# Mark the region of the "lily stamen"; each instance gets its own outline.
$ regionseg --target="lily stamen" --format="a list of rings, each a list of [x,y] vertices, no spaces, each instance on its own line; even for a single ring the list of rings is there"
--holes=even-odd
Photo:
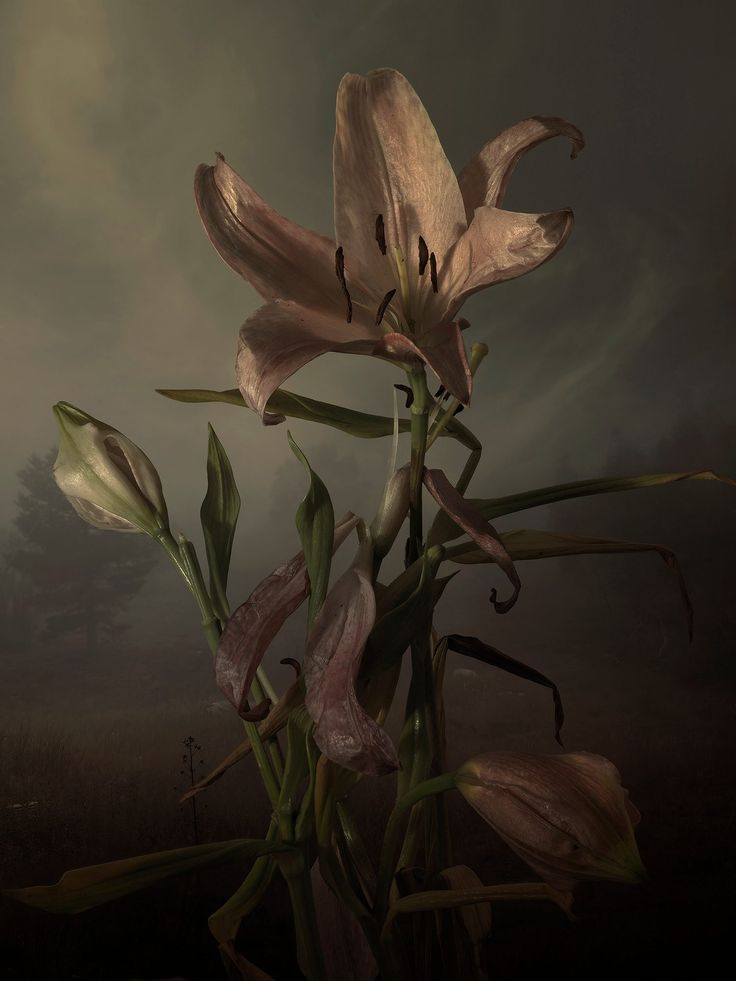
[[[388,306],[396,292],[396,289],[392,289],[387,292],[383,298],[379,306],[376,314],[375,323],[376,327],[380,325],[386,312]]]
[[[376,220],[375,235],[381,254],[385,256],[387,253],[387,247],[386,243],[384,223],[382,214],[378,214]]]
[[[347,314],[346,319],[349,324],[352,320],[352,302],[345,278],[344,256],[343,247],[339,246],[336,251],[335,256],[335,270],[345,296],[347,304]]]
[[[423,276],[429,259],[429,251],[425,241],[422,236],[419,236],[418,243],[419,265],[419,273],[420,277]]]
[[[403,310],[405,318],[409,321],[410,303],[410,299],[408,278],[405,258],[401,247],[397,245],[392,249],[399,282],[399,287]]]
[[[430,268],[430,272],[432,288],[434,293],[438,293],[437,267],[435,253],[433,252],[429,256]]]

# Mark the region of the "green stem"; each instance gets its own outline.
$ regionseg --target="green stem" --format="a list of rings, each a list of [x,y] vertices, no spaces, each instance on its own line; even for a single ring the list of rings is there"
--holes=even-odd
[[[406,811],[422,800],[434,794],[442,793],[455,788],[455,778],[453,773],[445,773],[418,784],[407,792],[396,804],[389,819],[384,837],[379,866],[375,912],[379,925],[384,922],[388,909],[391,884],[395,873],[397,859],[401,845],[401,832]]]
[[[309,870],[303,854],[300,850],[280,863],[282,872],[286,881],[293,911],[299,966],[308,981],[324,981],[326,976],[315,910]]]

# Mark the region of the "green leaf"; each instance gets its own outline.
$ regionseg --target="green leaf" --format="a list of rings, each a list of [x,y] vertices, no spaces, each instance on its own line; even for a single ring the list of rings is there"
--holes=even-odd
[[[394,423],[392,418],[357,411],[278,389],[267,402],[267,412],[333,427],[355,437],[369,439],[392,435]],[[202,389],[156,389],[158,393],[173,400],[188,403],[208,403],[219,402],[248,408],[238,389],[221,391]],[[454,438],[471,450],[479,445],[478,441],[466,427],[454,419],[442,435]],[[409,419],[399,419],[400,432],[409,432],[411,423]]]
[[[736,486],[736,480],[718,474],[711,470],[685,472],[652,474],[619,478],[601,478],[549,486],[499,498],[485,499],[469,499],[468,503],[489,520],[528,509],[561,501],[595,495],[653,487],[688,480],[700,480],[717,481]],[[461,536],[462,530],[443,512],[439,512],[428,536],[428,544],[441,544]]]
[[[451,650],[462,655],[470,657],[524,679],[551,689],[555,710],[555,738],[561,746],[560,732],[564,721],[564,711],[558,688],[549,678],[535,669],[505,654],[496,648],[486,644],[477,638],[453,634],[442,639]]]
[[[296,521],[305,557],[310,586],[308,621],[310,628],[325,598],[329,582],[335,527],[333,506],[327,489],[323,482],[312,469],[309,463],[289,432],[287,432],[289,444],[297,459],[301,461],[305,468],[309,477],[310,483],[307,493],[297,509]]]
[[[235,940],[241,921],[259,905],[272,880],[276,865],[271,855],[265,855],[257,858],[241,886],[225,903],[208,918],[208,926],[214,938],[221,944]],[[278,833],[276,821],[272,818],[266,839],[270,842],[276,841]]]
[[[251,860],[270,853],[289,850],[289,846],[282,843],[256,839],[235,839],[145,855],[67,871],[56,884],[4,891],[6,895],[23,903],[55,913],[75,913],[85,911],[179,874],[224,863]]]
[[[411,894],[396,901],[390,908],[383,927],[382,936],[386,937],[396,916],[407,913],[420,913],[443,909],[463,907],[484,902],[505,901],[528,901],[539,900],[550,901],[558,905],[569,917],[572,901],[572,894],[560,892],[543,883],[513,883],[509,884],[462,889],[440,890],[432,890]]]
[[[211,593],[217,615],[223,623],[228,619],[229,613],[226,591],[231,552],[241,501],[229,459],[211,424],[209,424],[207,471],[208,484],[207,491],[201,506],[200,514],[209,569]]]
[[[692,640],[693,632],[693,609],[678,559],[672,550],[660,544],[631,542],[623,540],[603,539],[555,533],[537,529],[518,529],[500,535],[509,554],[514,561],[588,554],[614,554],[653,551],[658,553],[677,577],[679,589],[686,613],[689,635]],[[489,555],[476,547],[473,542],[461,543],[446,550],[444,557],[460,564],[486,563],[493,561]]]

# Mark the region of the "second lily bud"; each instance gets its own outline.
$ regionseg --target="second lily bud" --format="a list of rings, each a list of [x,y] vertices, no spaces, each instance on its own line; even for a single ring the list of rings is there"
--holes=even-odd
[[[509,752],[496,752],[479,756],[465,763],[455,774],[456,786],[471,805],[511,848],[553,888],[567,891],[583,879],[601,879],[625,882],[639,882],[645,877],[633,830],[640,817],[621,784],[617,768],[604,757],[584,752],[546,756]]]

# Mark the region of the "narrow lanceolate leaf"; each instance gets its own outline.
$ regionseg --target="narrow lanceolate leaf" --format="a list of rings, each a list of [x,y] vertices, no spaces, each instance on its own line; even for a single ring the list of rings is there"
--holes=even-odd
[[[521,587],[521,583],[512,561],[501,538],[495,529],[453,486],[441,470],[430,470],[425,468],[423,478],[425,485],[443,511],[447,513],[502,570],[514,587],[513,595],[506,601],[497,601],[495,588],[491,594],[491,602],[498,613],[508,612],[516,602]]]
[[[633,542],[622,540],[602,539],[554,533],[535,529],[519,529],[505,533],[501,536],[508,551],[514,561],[574,555],[597,554],[614,554],[653,551],[659,554],[676,576],[686,615],[690,640],[693,634],[693,608],[679,562],[673,551],[666,547],[658,544]],[[469,541],[446,550],[445,557],[461,564],[485,563],[493,560]]]
[[[394,422],[392,418],[357,411],[295,394],[279,388],[270,398],[267,404],[267,413],[327,425],[359,438],[378,438],[392,435]],[[238,389],[220,391],[204,389],[157,389],[158,393],[173,400],[188,403],[223,403],[248,408]],[[455,438],[463,445],[471,449],[478,445],[478,441],[461,422],[453,420],[441,435]],[[399,419],[400,432],[409,432],[411,423],[409,419]]]
[[[275,570],[259,584],[247,600],[236,609],[226,624],[215,655],[215,674],[218,685],[239,713],[245,711],[249,690],[257,670],[271,642],[288,618],[305,600],[309,592],[305,552],[299,552],[289,562]],[[332,548],[337,549],[359,521],[355,516],[348,514],[332,530]]]
[[[236,839],[150,854],[67,871],[56,884],[4,891],[6,895],[23,903],[55,913],[75,913],[90,909],[179,874],[214,865],[251,860],[267,854],[288,850],[289,846],[279,842],[256,839]]]
[[[483,499],[469,499],[467,503],[473,507],[489,520],[528,509],[561,501],[595,495],[654,487],[689,480],[719,481],[736,487],[736,480],[709,470],[652,474],[618,478],[602,478],[548,486],[499,498]],[[459,537],[463,530],[447,515],[440,511],[428,536],[428,544],[441,544]]]
[[[564,720],[564,711],[559,691],[556,685],[545,675],[533,668],[505,654],[496,648],[486,644],[476,637],[457,635],[450,635],[444,638],[448,648],[460,654],[473,658],[491,666],[499,668],[518,677],[531,681],[551,689],[555,708],[555,738],[559,744],[563,746],[560,733]]]
[[[306,458],[289,433],[287,433],[289,444],[296,457],[305,467],[310,483],[307,493],[297,509],[296,522],[303,548],[310,587],[308,618],[309,628],[313,624],[315,616],[323,604],[328,588],[333,547],[334,513],[332,503],[326,487],[321,479],[312,469]]]
[[[572,894],[554,889],[543,883],[513,883],[501,885],[480,887],[473,889],[449,890],[433,890],[415,893],[397,900],[390,908],[383,929],[383,936],[387,935],[394,920],[399,914],[429,912],[440,909],[455,908],[486,902],[509,901],[529,901],[540,900],[553,902],[569,916],[572,903]]]
[[[211,593],[220,620],[224,623],[227,619],[229,610],[226,593],[227,581],[232,547],[241,501],[230,462],[224,449],[212,426],[209,424],[209,435],[207,469],[207,491],[201,507],[200,514],[209,568]]]

